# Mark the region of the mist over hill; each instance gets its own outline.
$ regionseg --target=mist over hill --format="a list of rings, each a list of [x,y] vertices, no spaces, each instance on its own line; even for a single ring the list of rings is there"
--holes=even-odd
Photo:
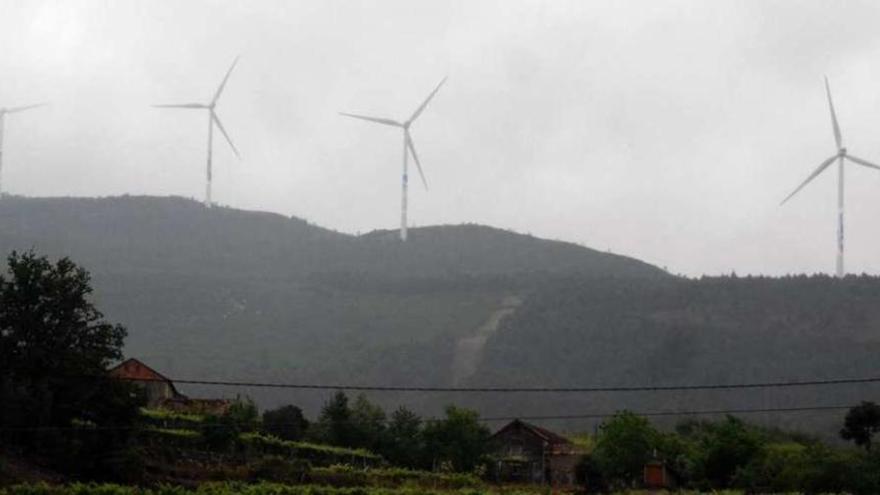
[[[411,229],[411,240],[401,244],[393,231],[379,231],[360,236],[346,235],[281,215],[222,208],[208,209],[189,199],[128,196],[102,199],[5,197],[0,204],[0,252],[33,248],[52,257],[69,256],[93,273],[97,302],[109,318],[128,326],[127,355],[140,357],[172,377],[348,383],[448,384],[457,340],[467,336],[492,315],[500,301],[511,293],[529,290],[537,280],[574,273],[587,277],[667,278],[664,271],[635,259],[604,253],[573,244],[550,241],[478,225],[443,226]],[[325,393],[302,397],[257,390],[214,390],[195,390],[197,394],[247,393],[267,404],[296,400],[313,407],[323,401]]]
[[[396,231],[376,231],[358,237],[329,230],[297,218],[220,207],[209,209],[186,198],[124,197],[96,199],[4,197],[0,203],[0,253],[32,248],[51,257],[69,256],[93,273],[97,306],[130,330],[125,352],[176,378],[313,383],[447,386],[452,385],[589,386],[736,382],[877,375],[875,363],[880,347],[880,280],[854,276],[841,281],[822,277],[681,279],[636,259],[478,225],[452,225],[412,229],[409,242],[400,243]],[[474,406],[487,415],[559,415],[612,411],[625,406],[637,411],[723,407],[736,408],[848,403],[871,398],[880,388],[865,386],[687,394],[475,395],[375,394],[372,398],[389,406],[405,404],[432,415],[451,402]],[[266,407],[292,401],[313,414],[330,392],[182,387],[189,394],[205,396],[251,395]],[[796,425],[832,434],[843,413],[800,413],[760,417],[766,422]],[[588,420],[555,425],[573,429],[590,428]]]

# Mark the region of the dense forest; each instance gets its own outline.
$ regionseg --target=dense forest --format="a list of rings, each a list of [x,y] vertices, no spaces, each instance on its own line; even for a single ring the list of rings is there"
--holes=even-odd
[[[100,199],[43,199],[5,198],[0,204],[0,253],[33,248],[53,257],[71,256],[92,272],[96,302],[111,320],[124,323],[129,331],[124,354],[139,358],[169,376],[178,378],[392,385],[547,385],[568,386],[721,383],[875,375],[880,281],[872,277],[710,278],[695,280],[676,277],[641,261],[579,246],[477,225],[413,228],[411,242],[402,245],[391,230],[353,236],[327,230],[296,218],[224,208],[206,209],[196,202],[178,198],[121,197]],[[369,397],[387,407],[402,403],[422,414],[439,416],[445,404],[456,403],[479,410],[484,416],[555,415],[636,410],[853,404],[878,392],[874,386],[862,385],[734,392],[487,396],[376,394]],[[181,387],[196,396],[249,395],[265,408],[293,402],[315,415],[326,397],[325,393]],[[755,420],[835,435],[840,413],[756,414]],[[484,331],[485,343],[475,354],[474,372],[462,376],[453,372],[462,341]],[[487,326],[513,296],[520,302],[493,329]],[[593,421],[547,423],[555,428],[591,429]]]

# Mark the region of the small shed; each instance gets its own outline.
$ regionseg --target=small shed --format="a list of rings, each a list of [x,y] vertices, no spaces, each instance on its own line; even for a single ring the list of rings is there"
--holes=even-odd
[[[497,481],[506,482],[538,483],[561,487],[573,487],[576,483],[576,467],[583,456],[572,441],[552,431],[517,419],[498,430],[489,440],[494,459],[494,474]]]
[[[675,489],[678,484],[677,476],[663,461],[657,460],[651,460],[644,467],[644,485],[646,489],[659,490]]]
[[[130,358],[108,371],[110,376],[119,379],[132,382],[144,388],[147,399],[147,406],[154,407],[169,399],[185,397],[177,391],[172,381],[137,359]]]

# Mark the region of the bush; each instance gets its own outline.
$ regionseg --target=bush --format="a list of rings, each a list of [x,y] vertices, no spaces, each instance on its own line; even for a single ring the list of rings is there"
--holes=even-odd
[[[223,415],[209,415],[204,417],[201,427],[203,437],[207,446],[216,451],[229,451],[242,433],[253,432],[257,427],[259,415],[255,403],[249,399],[237,399]]]
[[[300,408],[292,405],[286,405],[277,409],[265,411],[263,417],[262,431],[268,434],[284,440],[298,441],[303,439],[309,425]]]
[[[252,481],[268,481],[290,483],[302,483],[308,476],[311,470],[311,465],[307,460],[299,459],[288,460],[277,456],[271,456],[262,459],[251,466],[252,469],[251,476]]]

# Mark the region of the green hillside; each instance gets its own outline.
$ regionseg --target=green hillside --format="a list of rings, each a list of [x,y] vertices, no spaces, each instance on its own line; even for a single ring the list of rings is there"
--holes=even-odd
[[[692,280],[669,278],[637,281],[572,279],[552,281],[537,292],[501,328],[488,343],[479,370],[470,381],[471,385],[570,386],[694,385],[870,377],[880,376],[880,280],[873,277],[847,277],[844,281],[824,276],[777,278],[727,277]],[[538,402],[533,397],[513,396],[503,401],[476,403],[493,414],[511,413],[543,415],[612,411],[625,407],[635,411],[768,408],[851,404],[878,398],[880,384],[729,391],[613,393],[542,397]],[[834,435],[841,422],[842,411],[757,414],[750,418],[789,428],[800,428]]]
[[[398,242],[395,231],[379,231],[360,236],[346,235],[280,215],[223,208],[207,209],[193,201],[178,198],[120,197],[99,199],[44,199],[4,198],[0,203],[0,252],[33,248],[52,257],[67,255],[93,272],[98,306],[130,329],[126,352],[177,378],[399,385],[472,385],[564,386],[720,383],[880,375],[880,280],[853,276],[842,281],[825,277],[681,279],[635,259],[477,225],[441,226],[413,229],[410,243]],[[612,411],[623,406],[636,410],[773,407],[850,403],[877,397],[880,387],[858,386],[729,392],[552,395],[375,394],[371,397],[389,408],[402,402],[430,416],[449,402],[472,406],[489,416],[556,415]],[[293,401],[313,414],[328,392],[182,388],[188,393],[205,396],[248,394],[266,407]],[[839,426],[840,412],[755,416],[756,420],[833,434]],[[590,420],[548,425],[571,429],[591,428]]]
[[[553,242],[477,225],[413,228],[411,242],[400,243],[393,232],[376,232],[357,237],[326,230],[293,217],[223,208],[207,209],[193,201],[176,198],[122,197],[99,199],[41,199],[5,198],[0,204],[0,252],[33,248],[52,256],[69,256],[93,272],[97,301],[111,319],[125,323],[130,332],[126,350],[173,377],[245,380],[432,385],[449,384],[456,340],[469,335],[488,319],[507,295],[532,290],[536,281],[564,274],[645,278],[667,277],[663,271],[634,259],[603,253],[569,243]],[[190,390],[200,395],[247,393],[267,405],[293,400],[313,409],[325,398],[323,393],[295,394],[249,390]],[[430,402],[423,406],[436,411],[437,404]]]

